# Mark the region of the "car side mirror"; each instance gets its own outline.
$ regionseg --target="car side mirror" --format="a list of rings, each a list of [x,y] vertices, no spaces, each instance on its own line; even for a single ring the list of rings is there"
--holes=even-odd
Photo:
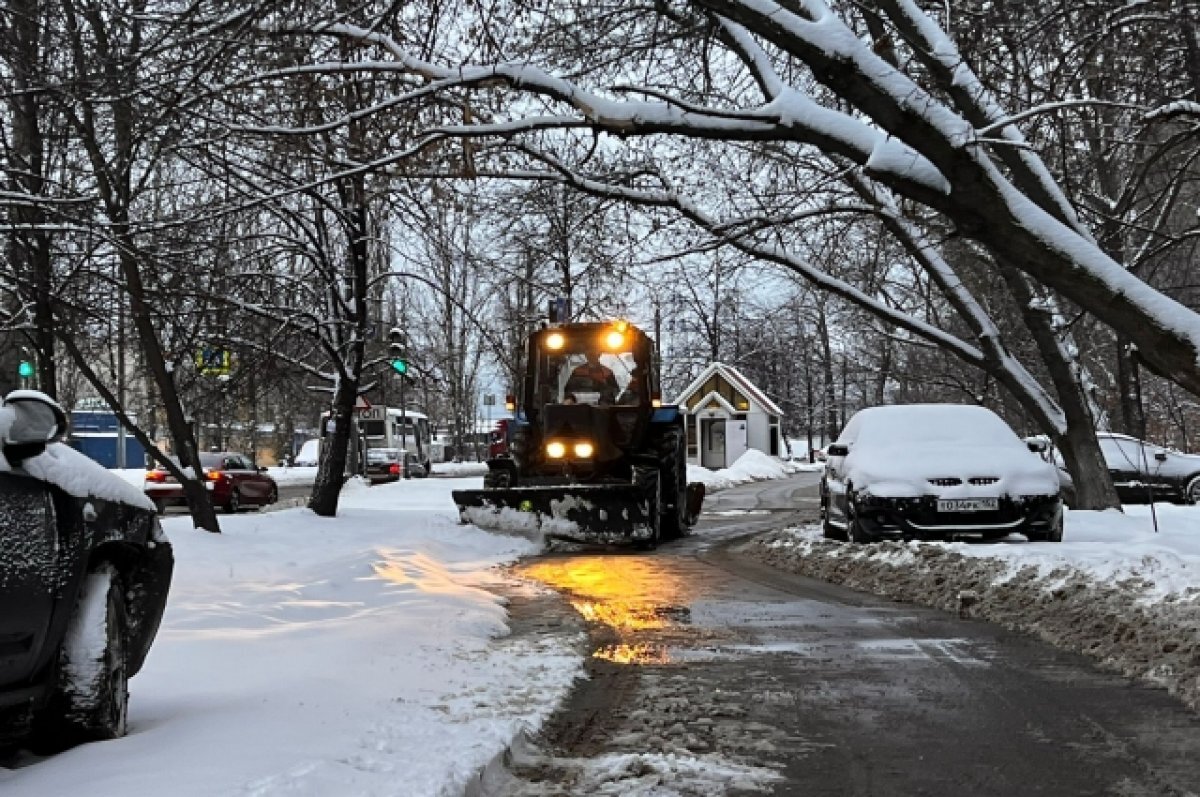
[[[66,414],[56,402],[44,393],[31,390],[17,390],[8,394],[5,398],[2,406],[12,414],[11,421],[3,433],[2,443],[6,446],[43,445],[59,440],[66,433],[68,426]]]
[[[1165,462],[1168,457],[1167,452],[1160,450],[1155,452],[1154,459],[1160,462]]]
[[[844,444],[831,444],[827,449],[827,456],[832,457],[840,457],[848,455],[849,451],[848,445]]]

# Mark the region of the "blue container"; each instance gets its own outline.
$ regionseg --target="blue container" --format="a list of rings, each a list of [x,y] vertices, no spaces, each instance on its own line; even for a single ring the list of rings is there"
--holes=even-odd
[[[117,467],[118,436],[117,431],[119,422],[113,413],[100,411],[72,411],[71,416],[71,433],[67,444],[109,469]],[[125,440],[125,468],[139,468],[144,466],[146,461],[146,452],[141,443],[131,435],[127,434]]]

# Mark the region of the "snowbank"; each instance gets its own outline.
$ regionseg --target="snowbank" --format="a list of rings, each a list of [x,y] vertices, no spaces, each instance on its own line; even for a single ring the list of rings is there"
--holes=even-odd
[[[436,462],[431,464],[433,474],[440,475],[458,477],[465,476],[482,475],[487,472],[487,467],[486,463],[480,462],[465,462]]]
[[[792,473],[823,468],[814,468],[806,463],[797,463],[778,459],[751,448],[728,468],[714,471],[700,466],[689,464],[687,468],[687,481],[692,482],[703,482],[708,493],[751,482],[785,478]]]

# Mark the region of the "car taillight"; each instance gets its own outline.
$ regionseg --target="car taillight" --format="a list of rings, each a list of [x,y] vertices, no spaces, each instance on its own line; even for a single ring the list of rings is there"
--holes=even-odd
[[[398,463],[392,463],[389,468],[389,475],[399,475],[400,471],[400,467]]]
[[[156,482],[165,482],[166,474],[160,471],[153,470],[147,472],[145,476],[145,481]]]
[[[225,478],[225,474],[219,470],[214,469],[212,470],[207,470],[205,474],[207,479],[211,481],[217,482],[221,481]]]

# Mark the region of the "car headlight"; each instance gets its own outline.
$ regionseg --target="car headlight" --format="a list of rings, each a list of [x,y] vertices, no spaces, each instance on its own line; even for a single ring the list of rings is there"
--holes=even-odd
[[[594,452],[594,446],[589,442],[577,442],[574,446],[574,455],[579,458],[583,459],[590,458]]]
[[[566,447],[562,442],[554,441],[547,444],[546,449],[547,456],[553,459],[559,459],[564,457],[566,452]]]

